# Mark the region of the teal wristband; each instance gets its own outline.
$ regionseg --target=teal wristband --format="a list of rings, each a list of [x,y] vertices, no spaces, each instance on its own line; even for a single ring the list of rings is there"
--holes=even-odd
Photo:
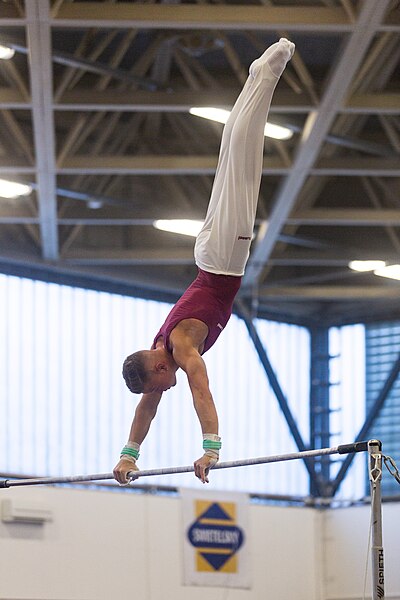
[[[136,461],[139,457],[139,451],[133,448],[131,448],[126,446],[122,449],[121,453],[121,457],[123,455],[128,455],[136,459]]]
[[[215,441],[207,439],[203,440],[203,449],[208,450],[208,449],[215,450],[220,450],[222,446],[222,445],[221,441]]]

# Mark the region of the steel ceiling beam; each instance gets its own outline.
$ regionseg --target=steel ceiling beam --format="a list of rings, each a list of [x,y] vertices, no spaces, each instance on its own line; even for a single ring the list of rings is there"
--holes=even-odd
[[[12,216],[0,216],[0,225],[8,225],[12,224],[13,225],[17,224],[21,225],[32,224],[40,224],[40,221],[38,217],[27,216],[21,215],[19,216],[16,215]]]
[[[374,0],[365,0],[355,23],[353,32],[351,33],[333,74],[322,97],[319,107],[308,116],[297,152],[290,173],[280,187],[276,197],[270,220],[257,241],[255,249],[248,263],[242,285],[252,287],[257,283],[276,243],[278,237],[318,156],[320,150],[325,141],[337,113],[341,108],[356,73],[380,24],[383,20],[391,0],[383,0],[378,3]]]
[[[394,299],[399,298],[400,286],[395,283],[393,285],[359,286],[339,286],[335,285],[317,286],[310,286],[261,287],[259,294],[260,299],[264,299],[305,300],[317,300],[321,301],[346,300],[359,302],[361,300],[373,300],[385,298]]]
[[[169,92],[161,91],[149,92],[145,90],[138,90],[127,92],[116,90],[104,90],[100,92],[86,87],[83,87],[65,91],[61,98],[52,105],[55,111],[83,111],[158,112],[186,112],[193,106],[210,106],[228,108],[232,107],[240,90],[210,90]],[[400,93],[382,91],[373,93],[357,93],[349,97],[341,108],[339,112],[343,114],[353,113],[360,114],[400,114]],[[315,109],[307,94],[303,93],[296,94],[288,91],[278,89],[274,96],[274,101],[270,109],[270,114],[289,113],[301,114],[310,112]],[[0,109],[27,109],[32,106],[17,89],[2,87],[0,91]]]
[[[66,66],[108,77],[121,81],[125,83],[139,86],[149,90],[155,90],[161,87],[156,81],[137,76],[123,69],[109,66],[97,61],[90,60],[80,57],[76,57],[70,54],[57,51],[53,51],[53,62]]]
[[[211,89],[175,91],[158,91],[150,92],[143,90],[120,91],[107,89],[98,91],[85,87],[66,91],[54,106],[55,110],[93,111],[102,110],[129,112],[188,112],[192,106],[210,106],[231,109],[240,91],[239,89],[223,89],[219,90]],[[315,108],[305,93],[296,94],[283,90],[276,93],[271,111],[277,113],[306,113]],[[0,91],[0,101],[2,96]]]
[[[374,92],[356,93],[350,96],[347,100],[344,108],[341,112],[351,113],[349,112],[364,114],[388,113],[390,114],[400,114],[400,94],[395,92],[382,91],[380,92]]]
[[[31,165],[26,164],[26,162],[22,162],[20,158],[14,157],[6,157],[2,156],[0,159],[0,173],[2,174],[6,173],[29,174],[31,175],[36,173],[36,167]]]
[[[49,57],[54,63],[103,76],[115,79],[131,85],[137,85],[148,90],[158,90],[161,86],[157,82],[147,78],[137,76],[126,70],[104,64],[95,60],[86,58],[54,49]],[[4,34],[0,35],[0,41],[17,52],[26,55],[29,53],[29,49],[18,38]]]
[[[195,175],[214,175],[218,159],[217,155],[88,155],[77,155],[75,156],[67,156],[57,168],[58,173],[66,174],[89,173],[117,173],[137,175],[151,175],[155,174],[168,175],[190,174]],[[351,161],[347,158],[330,158],[320,160],[316,166],[310,166],[306,175],[325,176],[339,175],[344,176],[367,176],[400,177],[400,161],[396,158],[352,157]],[[285,164],[279,156],[265,156],[263,170],[264,175],[289,175],[288,179],[292,179],[297,163],[292,166]],[[279,224],[288,216],[290,210],[281,210]],[[275,214],[274,219],[278,219]]]
[[[56,260],[58,256],[58,244],[56,190],[55,159],[55,145],[54,126],[52,106],[52,73],[51,50],[51,35],[49,21],[49,0],[31,0],[26,3],[27,25],[32,100],[33,110],[32,108],[37,175],[40,228],[43,258],[47,260]]]
[[[90,213],[95,211],[86,211],[86,215],[79,214],[60,217],[57,224],[65,226],[78,225],[93,227],[148,227],[153,225],[154,217],[141,218],[117,217],[89,217]],[[300,256],[294,251],[288,252],[289,256],[283,258],[279,257],[271,259],[271,264],[278,266],[325,267],[341,267],[347,267],[350,257],[338,257],[332,251],[332,257],[313,255]],[[84,259],[94,256],[98,258],[102,257],[106,261],[110,258],[114,259],[118,258],[125,262],[143,251],[143,256],[159,256],[161,260],[164,255],[164,249],[146,249],[138,248],[114,249],[110,247],[102,248],[81,248],[73,250],[73,256]],[[0,224],[39,223],[39,218],[33,214],[29,214],[26,208],[17,214],[6,211],[0,214]],[[191,259],[193,264],[193,244],[188,243]],[[383,256],[389,262],[397,255]],[[185,260],[188,256],[186,247],[182,253]],[[371,253],[365,255],[365,259],[370,258]],[[174,256],[175,256],[175,249],[171,249]],[[170,234],[159,234],[165,236]],[[355,256],[360,257],[360,253]]]
[[[207,5],[207,11],[200,5],[152,5],[141,3],[121,3],[117,4],[82,2],[78,3],[64,3],[53,18],[53,25],[59,27],[88,27],[166,29],[199,29],[208,30],[212,29],[225,30],[259,30],[276,32],[277,29],[288,29],[292,31],[300,31],[347,32],[352,30],[353,26],[344,10],[340,7],[299,7],[295,6],[285,7],[246,6],[240,5]]]
[[[339,7],[324,7],[320,6],[308,7],[291,6],[287,7],[275,7],[213,5],[207,6],[207,11],[201,6],[162,6],[136,3],[106,4],[102,2],[64,3],[52,16],[51,25],[58,27],[82,27],[127,28],[140,27],[148,29],[190,29],[188,28],[242,30],[245,26],[247,30],[275,31],[279,29],[288,29],[294,31],[346,32],[353,30],[353,24],[345,10]],[[28,18],[17,16],[15,11],[6,11],[7,6],[1,6],[0,28],[12,28],[24,26],[28,23]],[[377,27],[377,31],[400,32],[400,23],[397,15],[393,14]]]
[[[113,268],[105,266],[94,267],[68,264],[60,260],[51,264],[26,253],[12,254],[3,253],[0,257],[0,270],[4,272],[17,273],[21,276],[29,278],[33,277],[47,281],[63,282],[70,285],[98,290],[104,290],[114,293],[170,302],[175,302],[186,288],[186,282],[176,279],[172,281],[167,270],[165,278],[159,275],[155,281],[150,269],[147,274],[139,273],[121,274]]]
[[[200,175],[214,175],[218,159],[216,155],[209,156],[161,155],[157,156],[151,155],[128,155],[122,156],[78,155],[67,157],[58,167],[58,172],[63,174],[90,173],[98,174],[111,173],[117,173],[137,175],[152,175],[156,174],[165,175],[183,175],[187,174]],[[264,172],[270,174],[279,174],[286,173],[288,169],[279,157],[272,157],[268,162],[268,166]]]
[[[387,225],[400,226],[400,209],[326,209],[298,210],[286,220],[286,224],[293,225],[334,226],[336,225],[343,226],[383,226]]]
[[[31,109],[32,105],[30,101],[27,101],[21,91],[16,88],[4,87],[0,87],[0,110],[9,109],[20,109],[24,110]]]
[[[368,254],[365,250],[363,253],[359,252],[347,257],[339,257],[333,253],[331,256],[314,256],[306,257],[289,252],[287,256],[271,258],[268,265],[280,267],[297,267],[312,268],[316,267],[323,268],[333,268],[348,267],[349,262],[352,260],[374,260],[379,254],[379,258],[387,262],[394,263],[398,262],[398,255],[388,255],[379,251],[369,251]],[[357,272],[353,272],[353,276],[357,276]]]
[[[357,177],[367,175],[381,177],[400,177],[400,157],[390,158],[350,156],[344,156],[342,157],[322,158],[317,161],[316,165],[310,168],[308,174],[312,175],[327,176],[337,175]]]
[[[60,174],[88,174],[177,175],[214,175],[218,159],[217,155],[87,155],[66,156],[61,164],[55,167],[56,172]],[[310,168],[308,175],[323,176],[337,176],[350,177],[365,176],[388,177],[395,178],[400,176],[400,163],[398,159],[364,158],[358,158],[352,157],[351,160],[344,158],[321,159],[315,167]],[[36,168],[23,162],[17,157],[1,156],[0,161],[0,172],[34,173]],[[292,167],[285,164],[279,156],[272,156],[264,158],[263,175],[285,175],[292,173]]]
[[[148,175],[214,175],[217,162],[217,156],[178,156],[164,155],[156,157],[152,155],[143,156],[131,155],[119,156],[80,155],[67,157],[57,168],[59,174],[103,174]],[[282,165],[278,158],[276,168],[281,173]]]
[[[88,250],[84,248],[74,248],[64,253],[62,257],[63,261],[69,264],[94,265],[127,265],[132,266],[155,265],[193,265],[194,261],[192,248],[175,248],[177,249],[166,248],[155,250],[135,249],[130,249],[129,251],[112,249],[106,250]]]

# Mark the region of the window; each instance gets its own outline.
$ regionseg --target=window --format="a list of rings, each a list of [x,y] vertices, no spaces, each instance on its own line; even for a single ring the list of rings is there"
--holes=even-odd
[[[127,437],[138,396],[132,395],[126,388],[121,375],[121,367],[125,356],[137,349],[150,347],[153,338],[170,309],[167,304],[9,276],[0,274],[0,296],[2,304],[0,326],[0,470],[5,473],[64,476],[112,471]],[[294,443],[243,322],[233,316],[218,342],[205,356],[213,394],[218,409],[223,442],[222,461],[296,451]],[[140,465],[142,469],[190,464],[202,454],[201,434],[186,380],[181,372],[178,385],[163,397],[157,416],[141,449]],[[307,330],[297,326],[258,320],[257,326],[279,380],[304,437],[308,444],[309,338]],[[257,493],[308,495],[308,478],[303,463],[298,460],[287,463],[232,469],[212,473],[216,489],[244,490]],[[191,474],[152,478],[151,483],[172,486],[201,486]]]
[[[370,410],[381,391],[383,386],[400,355],[400,322],[388,322],[366,326],[366,402],[367,410]],[[372,428],[370,436],[379,439],[383,442],[383,453],[392,456],[397,462],[400,455],[400,378],[398,375]],[[382,483],[382,495],[399,494],[399,485],[384,469]]]

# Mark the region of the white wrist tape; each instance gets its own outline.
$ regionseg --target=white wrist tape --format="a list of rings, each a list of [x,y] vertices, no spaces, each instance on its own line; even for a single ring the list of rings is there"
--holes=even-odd
[[[221,438],[216,434],[203,434],[203,449],[206,451],[203,453],[212,459],[214,465],[219,459],[219,451],[221,447]]]
[[[125,445],[126,447],[134,449],[138,451],[139,453],[140,449],[140,445],[138,443],[130,441],[128,441]]]

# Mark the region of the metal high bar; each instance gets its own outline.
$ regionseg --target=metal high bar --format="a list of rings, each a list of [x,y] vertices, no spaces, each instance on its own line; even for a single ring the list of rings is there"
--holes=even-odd
[[[364,441],[328,448],[302,451],[287,454],[275,455],[231,461],[217,463],[211,470],[232,468],[256,465],[317,457],[326,455],[339,454],[347,454],[368,451],[368,442]],[[100,474],[83,475],[63,477],[51,477],[27,479],[15,480],[7,480],[0,481],[0,488],[7,488],[21,486],[58,484],[70,483],[71,484],[83,482],[107,480],[114,479],[113,473],[104,473]],[[174,467],[146,470],[129,472],[128,476],[131,482],[141,477],[156,476],[174,474],[194,472],[194,465],[188,466]]]

